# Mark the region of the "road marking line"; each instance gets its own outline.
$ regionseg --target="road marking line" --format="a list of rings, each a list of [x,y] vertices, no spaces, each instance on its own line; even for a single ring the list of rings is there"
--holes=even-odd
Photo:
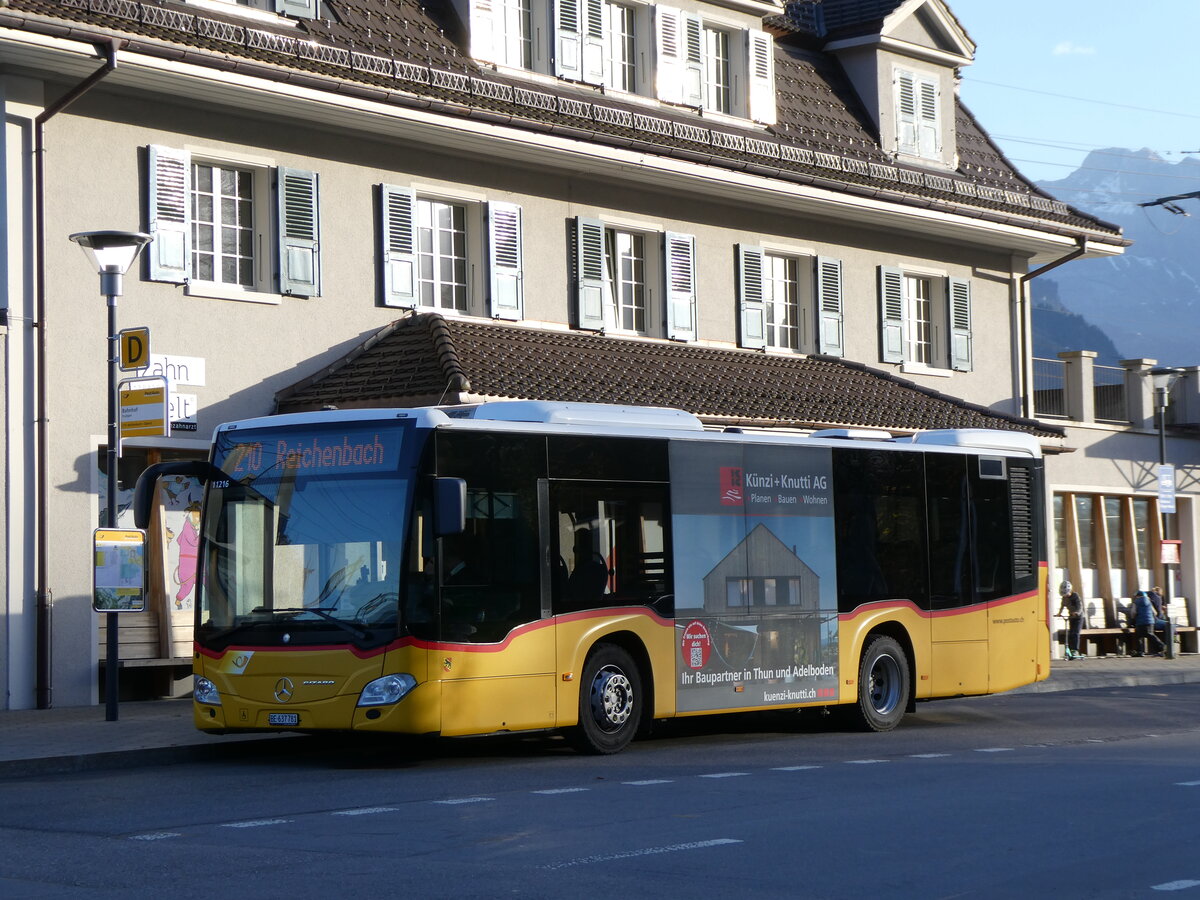
[[[713,779],[745,776],[750,773],[745,772],[727,772],[723,773],[716,773],[700,775],[699,777]]]
[[[230,823],[225,823],[220,827],[235,828],[245,828],[262,827],[280,824],[290,823],[295,820],[280,818],[273,819],[255,820],[250,821]]]
[[[1179,880],[1158,885],[1152,886],[1151,889],[1159,891],[1171,891],[1182,890],[1200,886],[1200,881],[1194,880]]]
[[[392,807],[374,807],[370,808],[365,808],[337,811],[333,812],[332,815],[345,816],[353,816],[375,814],[389,812],[398,811],[398,808]]]
[[[846,760],[844,764],[862,765],[882,763],[888,762],[887,760],[879,759],[861,759],[857,760]]]
[[[614,854],[584,857],[553,864],[544,865],[539,868],[546,870],[554,870],[576,866],[631,858],[686,850],[701,849],[722,845],[743,843],[743,841],[734,839],[715,839],[706,841],[699,841],[654,848],[647,848]]]
[[[952,755],[949,753],[925,753],[923,754],[914,754],[910,755],[910,758],[925,759],[948,757]]]
[[[131,836],[129,840],[153,841],[179,837],[183,835],[179,833],[162,832],[164,833],[153,833]]]
[[[532,793],[545,795],[564,794],[588,791],[590,789],[579,787],[575,787],[571,788],[567,788],[540,790],[532,791]]]
[[[989,753],[1012,752],[1014,748],[1006,747],[996,747],[994,748],[976,748],[974,752]]]
[[[818,765],[798,765],[800,766],[775,767],[771,770],[778,771],[796,771],[818,769],[822,767]]]
[[[466,798],[432,801],[433,803],[443,805],[456,805],[476,803],[487,802],[492,802],[496,798],[486,797],[473,797],[471,798]]]
[[[634,786],[642,786],[673,783],[673,780],[659,779],[652,779],[650,780],[645,780],[622,782],[622,784]]]
[[[1200,781],[1192,781],[1188,782],[1175,783],[1179,786],[1200,786]]]

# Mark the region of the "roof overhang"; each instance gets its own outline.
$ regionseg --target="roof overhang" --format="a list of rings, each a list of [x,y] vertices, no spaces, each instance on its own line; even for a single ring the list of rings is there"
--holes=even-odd
[[[550,170],[589,179],[601,178],[639,184],[661,191],[698,192],[742,206],[749,202],[761,207],[875,230],[915,232],[940,241],[968,244],[1029,257],[1033,265],[1057,259],[1087,238],[1090,258],[1120,255],[1126,242],[1112,234],[1069,227],[1013,214],[992,218],[980,207],[935,208],[935,201],[909,197],[873,187],[811,184],[785,179],[779,170],[759,174],[493,121],[496,117],[472,117],[469,108],[357,83],[354,90],[337,90],[338,82],[312,87],[321,80],[280,68],[276,78],[189,61],[205,54],[183,50],[176,59],[123,49],[117,67],[104,81],[105,89],[156,93],[199,105],[222,107],[343,133],[351,133],[427,146],[431,151],[505,160],[541,171]],[[0,31],[0,39],[8,65],[40,73],[87,75],[101,62],[92,43],[20,31]]]

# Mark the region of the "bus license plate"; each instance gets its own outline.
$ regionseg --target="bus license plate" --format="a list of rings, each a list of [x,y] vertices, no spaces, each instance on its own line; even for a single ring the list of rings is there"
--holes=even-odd
[[[295,726],[299,724],[299,713],[268,713],[268,724],[274,726]]]

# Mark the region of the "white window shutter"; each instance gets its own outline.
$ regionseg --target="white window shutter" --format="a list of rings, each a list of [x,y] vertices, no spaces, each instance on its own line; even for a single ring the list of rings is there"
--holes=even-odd
[[[770,34],[759,30],[747,30],[748,85],[749,83],[748,104],[750,118],[763,124],[775,124],[777,120],[777,112],[774,75],[774,43]]]
[[[691,235],[667,232],[664,236],[664,253],[666,292],[667,336],[669,340],[688,341],[695,340],[697,336],[696,318],[697,306],[695,263],[695,238]]]
[[[576,309],[578,326],[583,329],[603,330],[605,325],[604,304],[605,226],[600,220],[576,217]]]
[[[416,201],[415,193],[410,189],[383,184],[381,188],[380,207],[381,218],[380,231],[381,242],[380,255],[382,271],[382,301],[385,306],[411,308],[418,306],[417,266]]]
[[[682,12],[678,9],[660,5],[654,7],[656,48],[655,65],[657,98],[665,102],[678,103],[682,102],[683,92],[683,61],[684,57]]]
[[[496,26],[497,11],[495,5],[505,0],[470,0],[470,53],[473,58],[480,61],[493,63],[500,62],[498,49],[496,45],[498,30]]]
[[[493,317],[514,320],[523,318],[523,259],[521,206],[509,203],[494,202],[488,206],[489,235],[490,311]]]
[[[938,158],[941,153],[941,145],[938,109],[939,105],[939,93],[937,84],[931,81],[919,80],[915,83],[917,87],[917,141],[920,155],[926,158]]]
[[[606,8],[604,0],[581,0],[585,17],[583,36],[582,79],[588,83],[596,85],[605,85],[607,61],[607,31],[605,18]]]
[[[904,280],[902,270],[896,268],[880,267],[880,310],[881,332],[881,358],[884,363],[899,363],[904,361]]]
[[[899,152],[916,156],[919,150],[918,138],[916,85],[913,76],[909,73],[898,70],[894,86],[896,105],[897,148]]]
[[[818,337],[817,346],[818,353],[839,357],[844,355],[842,268],[841,260],[825,257],[818,257],[815,262],[816,272],[816,301],[818,321],[817,333]]]
[[[555,74],[560,77],[575,80],[583,80],[583,55],[582,44],[583,26],[582,17],[585,12],[583,5],[588,0],[555,0],[555,33],[556,37]]]
[[[948,278],[948,304],[949,320],[951,367],[956,371],[971,371],[973,366],[972,357],[972,338],[971,281],[964,279]]]
[[[761,247],[738,245],[738,289],[740,329],[740,346],[750,349],[760,349],[766,346],[765,321],[765,305],[763,295],[763,276],[764,254]]]
[[[705,106],[705,59],[704,36],[701,20],[696,16],[684,13],[683,18],[684,51],[683,72],[683,94],[681,100],[684,105],[700,107]]]
[[[275,0],[275,12],[286,14],[296,18],[317,18],[319,14],[319,0]]]
[[[277,196],[279,251],[279,292],[288,295],[310,297],[320,295],[318,175],[313,172],[281,167],[277,171]]]
[[[191,167],[190,152],[151,144],[148,149],[148,206],[147,221],[149,232],[154,238],[148,249],[149,280],[175,283],[187,283],[190,274],[191,230],[190,219],[191,197]]]

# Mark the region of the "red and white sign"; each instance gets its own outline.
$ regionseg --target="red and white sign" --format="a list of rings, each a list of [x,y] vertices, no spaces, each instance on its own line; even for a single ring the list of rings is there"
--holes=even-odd
[[[712,641],[707,627],[701,621],[691,621],[684,630],[681,642],[682,657],[686,665],[692,669],[699,669],[704,667],[708,662],[712,649]]]
[[[742,506],[744,502],[744,492],[743,471],[742,467],[720,467],[720,503],[724,506]]]

